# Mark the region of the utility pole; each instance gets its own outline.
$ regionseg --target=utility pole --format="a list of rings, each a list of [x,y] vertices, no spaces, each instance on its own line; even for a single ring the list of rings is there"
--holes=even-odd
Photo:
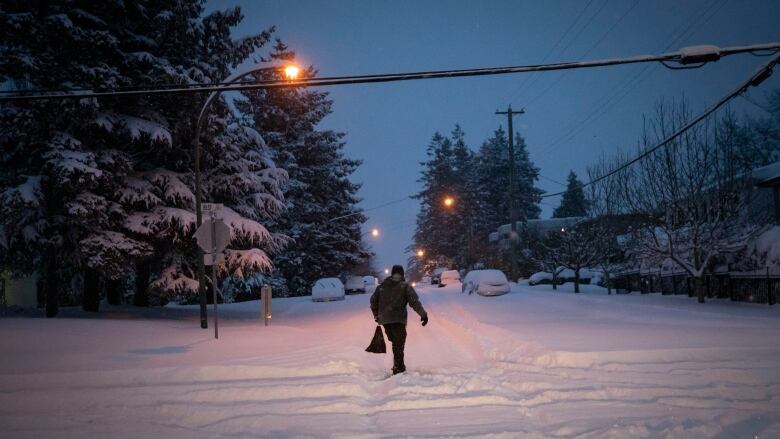
[[[517,223],[517,212],[515,188],[515,163],[513,133],[513,116],[521,114],[524,114],[524,110],[517,111],[513,111],[510,103],[506,112],[496,111],[495,114],[500,115],[507,115],[508,123],[508,141],[509,163],[509,185],[508,189],[509,203],[510,231],[511,273],[511,281],[517,281],[518,268],[517,253],[517,243],[518,239],[516,221]]]

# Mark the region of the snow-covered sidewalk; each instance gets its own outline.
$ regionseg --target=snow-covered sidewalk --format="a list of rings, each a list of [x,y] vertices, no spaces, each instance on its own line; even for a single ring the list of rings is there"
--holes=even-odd
[[[548,286],[520,286],[508,295],[496,297],[464,296],[455,288],[420,288],[420,296],[432,319],[424,329],[411,311],[407,355],[408,374],[386,378],[392,358],[363,352],[374,330],[366,296],[348,296],[344,302],[314,303],[307,298],[275,299],[272,326],[261,325],[258,301],[221,306],[220,341],[198,327],[196,306],[155,309],[110,308],[95,318],[0,318],[0,429],[3,437],[242,437],[616,437],[780,437],[780,308],[714,300],[702,306],[687,298],[655,295],[608,296],[598,287],[586,287],[584,294],[574,295],[568,285],[553,293]]]

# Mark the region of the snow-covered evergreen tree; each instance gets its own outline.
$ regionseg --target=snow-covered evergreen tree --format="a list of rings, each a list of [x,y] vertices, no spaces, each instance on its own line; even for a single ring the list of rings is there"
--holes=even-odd
[[[358,205],[357,192],[360,186],[350,181],[350,176],[360,164],[359,160],[348,159],[344,155],[344,133],[318,129],[318,124],[331,112],[332,104],[327,93],[302,89],[276,89],[244,92],[245,100],[237,103],[237,107],[252,120],[254,128],[262,133],[268,145],[273,151],[274,162],[288,172],[289,182],[285,195],[287,210],[281,217],[271,223],[273,228],[291,239],[285,250],[276,257],[275,264],[279,274],[287,280],[288,288],[295,294],[307,293],[318,278],[343,274],[364,262],[369,255],[361,239],[361,225],[366,219]],[[294,60],[294,53],[279,40],[268,61]],[[255,74],[260,79],[280,78],[277,71],[266,71]],[[304,77],[313,77],[316,72],[311,68],[300,74]]]
[[[414,247],[424,251],[427,259],[439,264],[450,265],[454,264],[462,244],[462,229],[458,226],[463,222],[460,214],[463,202],[455,166],[455,161],[451,140],[437,132],[433,136],[427,148],[428,161],[420,163],[423,167],[419,181],[422,185],[422,190],[415,196],[420,202],[420,211],[417,216],[417,225],[414,237]],[[448,207],[444,201],[450,197],[453,201]]]
[[[97,272],[107,281],[128,275],[138,263],[136,304],[145,304],[149,276],[157,277],[152,286],[163,295],[192,294],[194,286],[193,265],[196,252],[191,236],[194,222],[193,183],[191,173],[193,124],[205,96],[191,94],[162,97],[143,96],[112,99],[90,99],[4,104],[0,111],[2,126],[11,128],[0,133],[3,150],[0,160],[2,219],[0,258],[4,266],[20,274],[37,271],[43,275],[48,315],[55,315],[60,285],[70,285],[75,272],[84,272],[85,308],[97,309]],[[37,3],[9,1],[0,6],[0,79],[18,89],[136,86],[220,81],[271,37],[269,31],[234,41],[229,34],[242,18],[238,8],[203,16],[203,0],[149,0],[129,2],[85,2],[54,1]],[[219,168],[229,173],[237,171],[209,158],[217,156],[240,133],[243,154],[250,150],[268,158],[252,133],[232,126],[227,105],[221,100],[213,106],[202,140],[206,154],[202,168],[211,178],[219,179]],[[241,186],[227,204],[236,207],[241,222],[262,218],[280,194],[272,186],[284,180],[269,160],[259,160],[256,167],[243,167],[243,178],[256,179],[251,187]],[[268,233],[237,241],[240,250],[249,245],[270,249],[278,248],[279,239]],[[256,253],[251,264],[240,263],[238,267],[268,268]],[[248,213],[247,207],[261,205],[258,212]],[[246,201],[254,196],[258,204]]]
[[[485,243],[489,234],[495,231],[500,225],[510,223],[509,196],[509,158],[508,139],[504,130],[500,126],[492,137],[483,142],[478,152],[476,186],[477,184],[477,194],[475,206],[479,212],[475,226],[475,232],[479,238],[476,242]],[[517,132],[514,137],[515,186],[514,191],[519,221],[538,218],[540,212],[539,203],[542,191],[535,186],[540,171],[530,159],[524,138]],[[480,252],[484,261],[495,260],[495,248],[484,247]],[[504,265],[508,264],[508,255],[503,254]]]
[[[567,180],[567,191],[562,196],[560,204],[553,212],[553,218],[580,217],[586,216],[588,211],[588,201],[585,196],[582,186],[583,183],[578,179],[576,173],[570,171]]]
[[[482,143],[478,155],[478,183],[480,187],[480,198],[483,204],[483,220],[479,226],[479,230],[485,235],[495,231],[498,226],[509,222],[509,160],[508,140],[505,132],[500,126],[491,138]],[[539,218],[540,209],[538,205],[542,191],[534,186],[538,178],[539,170],[530,159],[524,138],[517,132],[514,137],[515,186],[514,190],[518,212],[518,217],[522,220]]]

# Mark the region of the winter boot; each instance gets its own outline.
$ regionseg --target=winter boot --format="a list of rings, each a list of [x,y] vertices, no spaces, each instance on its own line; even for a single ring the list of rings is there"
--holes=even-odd
[[[392,369],[393,375],[405,372],[406,368],[404,362],[404,356],[403,352],[394,352],[394,365]]]

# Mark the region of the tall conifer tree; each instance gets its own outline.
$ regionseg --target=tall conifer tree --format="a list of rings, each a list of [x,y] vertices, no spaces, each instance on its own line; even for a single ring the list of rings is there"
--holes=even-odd
[[[582,217],[587,215],[588,207],[588,203],[582,188],[582,183],[574,172],[570,171],[567,180],[567,191],[563,195],[559,206],[553,210],[553,218],[578,217]]]
[[[287,171],[290,180],[286,196],[287,211],[271,225],[292,239],[285,251],[279,254],[275,262],[279,274],[285,278],[289,289],[294,293],[307,293],[318,278],[341,275],[364,263],[369,256],[361,238],[361,225],[367,219],[357,204],[360,200],[357,195],[360,185],[350,181],[350,176],[362,162],[344,156],[344,133],[319,129],[318,125],[332,110],[332,103],[327,93],[302,89],[276,89],[246,92],[244,101],[236,106],[251,119],[255,129],[262,133],[273,153],[275,162]],[[294,60],[294,54],[278,39],[269,61]],[[256,74],[261,79],[279,78],[279,72],[268,71]],[[313,77],[316,72],[311,68],[301,73],[303,77]]]

